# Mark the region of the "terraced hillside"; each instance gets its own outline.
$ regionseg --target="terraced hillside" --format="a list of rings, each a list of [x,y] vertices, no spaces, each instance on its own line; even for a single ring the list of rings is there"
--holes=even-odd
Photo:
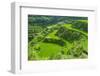
[[[28,18],[28,22],[29,26],[28,31],[28,60],[48,60],[65,59],[74,59],[87,58],[88,56],[88,21],[87,17],[77,17],[61,16],[39,16],[29,15]]]

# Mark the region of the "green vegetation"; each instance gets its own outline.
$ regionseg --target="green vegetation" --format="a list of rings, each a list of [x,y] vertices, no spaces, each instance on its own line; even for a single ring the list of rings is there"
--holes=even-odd
[[[74,59],[87,58],[88,56],[88,18],[86,17],[82,17],[60,16],[49,16],[33,15],[28,15],[28,60],[49,60],[66,59]]]

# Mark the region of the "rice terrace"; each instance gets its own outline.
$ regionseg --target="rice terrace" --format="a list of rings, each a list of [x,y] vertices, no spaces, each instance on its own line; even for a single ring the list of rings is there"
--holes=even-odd
[[[28,60],[54,60],[71,59],[83,59],[88,58],[88,17],[69,16],[59,16],[43,15],[28,15]]]

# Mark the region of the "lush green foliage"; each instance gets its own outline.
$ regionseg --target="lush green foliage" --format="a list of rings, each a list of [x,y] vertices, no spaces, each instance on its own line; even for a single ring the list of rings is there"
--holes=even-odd
[[[28,18],[28,60],[48,60],[61,59],[65,59],[86,58],[88,57],[88,21],[87,17],[79,17],[63,16],[49,16],[29,15]]]

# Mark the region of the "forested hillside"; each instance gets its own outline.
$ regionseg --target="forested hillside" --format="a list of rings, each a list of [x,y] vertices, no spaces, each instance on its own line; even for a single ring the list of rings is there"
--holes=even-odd
[[[74,59],[87,58],[88,56],[88,18],[86,17],[82,17],[66,16],[50,16],[34,15],[28,15],[28,60],[48,60],[65,59]]]

